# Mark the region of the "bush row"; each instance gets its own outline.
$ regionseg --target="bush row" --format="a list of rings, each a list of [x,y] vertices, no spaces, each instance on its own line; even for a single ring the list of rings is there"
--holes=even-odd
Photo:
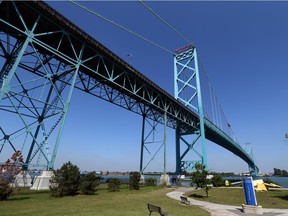
[[[100,178],[96,176],[96,172],[91,172],[85,175],[81,176],[79,168],[75,165],[74,165],[69,161],[63,165],[60,169],[53,171],[53,176],[50,181],[50,188],[52,196],[55,197],[72,196],[77,194],[80,192],[81,194],[88,195],[95,194],[100,181]],[[141,176],[139,172],[131,172],[129,178],[129,190],[140,190],[140,184]],[[116,178],[107,179],[108,191],[113,192],[119,191],[121,183],[120,179]],[[147,185],[152,186],[156,186],[156,179],[150,178],[147,181]]]
[[[81,176],[78,166],[74,165],[70,162],[65,163],[61,168],[53,171],[53,175],[50,181],[50,189],[52,197],[74,196],[78,194],[91,195],[95,194],[100,183],[100,177],[97,177],[95,172],[91,172]],[[20,153],[15,156],[13,154],[12,160],[8,160],[5,164],[0,167],[0,200],[6,200],[10,196],[13,191],[11,184],[15,178],[15,176],[22,170],[20,165],[15,169],[15,164],[19,161],[22,157]],[[129,178],[128,186],[130,190],[140,190],[140,184],[141,176],[139,172],[131,172]],[[114,192],[119,190],[121,183],[120,179],[116,178],[107,179],[108,191]],[[152,186],[156,186],[157,182],[155,178],[148,178],[145,185]],[[13,167],[13,170],[10,169]]]

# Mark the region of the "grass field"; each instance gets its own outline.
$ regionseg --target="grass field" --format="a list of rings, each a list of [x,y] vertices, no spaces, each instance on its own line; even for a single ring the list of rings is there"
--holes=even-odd
[[[209,190],[209,197],[201,197],[205,195],[205,191],[203,190],[196,191],[184,194],[187,196],[198,199],[198,200],[207,201],[215,203],[228,205],[241,206],[241,204],[245,203],[245,199],[243,189],[241,188],[213,188]],[[284,191],[272,191],[260,192],[256,192],[256,197],[258,204],[259,205],[260,205],[264,208],[282,208],[280,209],[287,208],[288,210],[288,191],[286,190]],[[192,194],[196,194],[196,196],[194,195]]]
[[[168,212],[171,216],[195,215],[200,216],[208,216],[209,213],[195,206],[184,206],[179,204],[178,201],[170,199],[165,195],[172,189],[167,189],[151,187],[144,187],[137,191],[131,191],[124,186],[119,192],[108,192],[105,185],[101,185],[101,186],[95,195],[88,196],[78,195],[73,197],[53,198],[48,191],[32,191],[28,189],[22,189],[17,194],[13,195],[6,201],[0,202],[0,216],[13,215],[22,215],[20,216],[29,215],[62,215],[60,216],[69,215],[83,215],[119,216],[147,216],[149,212],[147,209],[147,203],[158,205],[162,207],[164,211]]]

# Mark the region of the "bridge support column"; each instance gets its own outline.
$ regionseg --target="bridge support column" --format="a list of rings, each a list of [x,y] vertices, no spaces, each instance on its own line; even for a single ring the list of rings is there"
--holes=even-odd
[[[180,175],[182,170],[190,171],[193,170],[196,163],[200,163],[204,164],[203,161],[203,156],[196,147],[195,145],[197,142],[201,137],[201,136],[198,131],[193,131],[181,132],[178,128],[178,131],[176,128],[176,171],[176,175]],[[190,157],[194,158],[192,159],[194,160],[188,160],[184,158],[189,154],[187,153],[191,153]],[[182,147],[182,152],[181,149],[181,145]]]
[[[178,125],[175,131],[175,139],[176,137],[175,141],[176,151],[175,150],[176,154],[176,169],[175,173],[176,175],[180,175],[181,173],[181,161],[180,146],[180,128]]]
[[[92,60],[91,55],[84,60],[82,60],[84,49],[86,46],[85,42],[80,41],[60,27],[56,26],[54,32],[48,29],[39,31],[39,22],[49,22],[49,18],[45,17],[40,13],[33,18],[26,16],[22,16],[23,11],[16,2],[11,2],[7,7],[11,13],[7,14],[7,20],[0,19],[2,30],[8,28],[13,29],[13,34],[8,30],[0,35],[0,61],[4,62],[0,71],[0,108],[1,112],[0,125],[0,151],[2,158],[9,158],[15,151],[20,150],[25,161],[22,169],[26,170],[30,167],[44,169],[51,169],[53,168],[70,102],[74,88],[79,79],[79,71],[84,61]],[[18,22],[12,22],[12,18],[9,14],[16,14],[21,27],[12,25]],[[63,53],[65,49],[69,50],[70,56]],[[15,127],[11,130],[9,123],[11,121]],[[63,41],[67,42],[64,48]]]
[[[158,159],[159,159],[159,154],[158,154],[161,150],[162,148],[163,152],[164,160],[163,167],[162,167],[158,169],[163,169],[163,173],[166,174],[166,118],[167,118],[165,113],[161,118],[163,118],[164,133],[162,137],[161,134],[163,133],[158,133],[158,129],[162,124],[159,123],[159,121],[155,121],[147,118],[146,115],[143,115],[142,124],[141,146],[140,161],[140,173],[143,174],[143,173],[150,164],[151,167],[152,162],[157,160]],[[162,173],[162,170],[158,170],[156,171],[161,171]],[[163,161],[163,157],[162,160],[160,159],[162,161]]]
[[[58,133],[56,140],[56,144],[55,142],[54,148],[51,159],[48,164],[48,170],[53,169],[54,165],[54,164],[58,150],[64,126],[64,125],[67,115],[68,110],[72,96],[77,76],[78,76],[79,68],[80,68],[80,64],[79,62],[76,66],[73,76],[68,95],[66,102],[63,108],[63,116],[61,121]],[[82,47],[80,58],[81,59],[82,52],[84,47]]]
[[[195,131],[195,129],[184,131],[180,131],[179,126],[176,130],[176,173],[180,175],[181,169],[193,169],[195,163],[199,162],[205,165],[206,169],[208,169],[207,159],[206,152],[206,145],[204,123],[204,115],[202,102],[201,89],[200,75],[198,65],[198,60],[197,51],[194,45],[189,45],[176,51],[176,53],[174,56],[174,95],[177,100],[181,102],[186,106],[197,113],[199,117],[199,122]],[[200,161],[198,160],[188,161],[184,160],[185,155],[191,150],[192,150],[200,157]],[[195,143],[200,139],[202,149],[200,154],[194,147]],[[181,154],[180,151],[180,141],[183,141],[187,146],[186,150]],[[187,135],[194,135],[197,137],[192,139],[192,143],[183,138]]]
[[[139,170],[142,175],[143,173],[143,156],[144,152],[145,140],[145,115],[143,115],[142,118],[142,127],[141,140],[141,144],[140,159],[140,170]]]

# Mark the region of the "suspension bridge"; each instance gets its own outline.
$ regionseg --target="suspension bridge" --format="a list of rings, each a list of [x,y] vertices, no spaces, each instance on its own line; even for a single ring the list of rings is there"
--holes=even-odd
[[[196,48],[192,43],[173,52],[174,62],[174,97],[146,77],[139,71],[123,60],[43,1],[0,1],[0,110],[1,116],[7,115],[13,121],[0,125],[0,156],[7,152],[21,151],[24,157],[24,170],[33,167],[42,167],[46,169],[53,169],[59,146],[73,91],[80,90],[86,93],[114,104],[142,116],[142,130],[140,162],[140,172],[143,172],[160,148],[164,148],[164,174],[166,170],[166,127],[174,129],[176,134],[175,147],[176,160],[175,165],[177,175],[183,170],[193,169],[195,163],[201,162],[207,167],[207,160],[205,139],[207,139],[237,155],[248,164],[251,174],[257,174],[259,170],[252,156],[236,140],[205,72],[200,66]],[[144,161],[145,152],[149,152],[148,148],[148,138],[159,124],[164,126],[163,137],[163,143],[153,155],[150,160]],[[195,158],[187,158],[188,151],[194,153]],[[195,145],[201,146],[201,150],[196,150]]]

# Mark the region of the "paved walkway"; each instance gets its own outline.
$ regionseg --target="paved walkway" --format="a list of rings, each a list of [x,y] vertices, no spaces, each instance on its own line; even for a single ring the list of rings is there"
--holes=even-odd
[[[211,213],[211,216],[244,216],[249,215],[251,216],[251,214],[246,214],[242,212],[242,207],[240,206],[231,206],[219,204],[210,203],[210,202],[201,201],[189,198],[188,199],[190,200],[190,204],[192,205],[196,205],[202,208]],[[288,216],[288,209],[273,209],[263,208],[263,215],[266,216]],[[176,190],[168,193],[167,196],[173,199],[181,201],[180,200],[180,196],[184,194],[184,193],[192,190],[194,189],[188,188],[179,188]]]

